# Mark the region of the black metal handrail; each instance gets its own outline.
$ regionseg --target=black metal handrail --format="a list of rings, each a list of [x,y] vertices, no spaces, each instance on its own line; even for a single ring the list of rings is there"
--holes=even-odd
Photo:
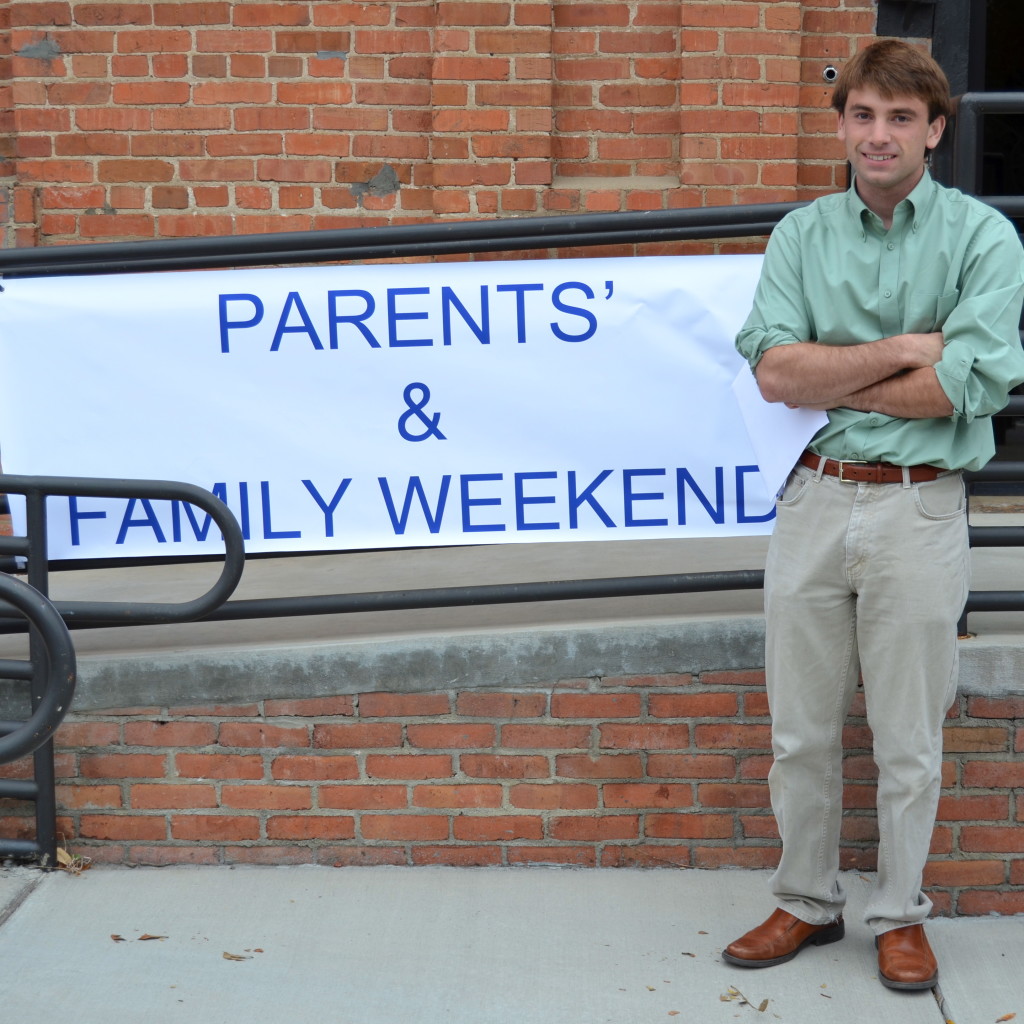
[[[35,802],[35,839],[0,838],[0,857],[36,858],[43,866],[55,867],[57,851],[54,753],[52,736],[68,710],[75,683],[74,650],[65,621],[92,616],[104,624],[127,624],[143,622],[181,622],[199,618],[222,604],[235,589],[245,564],[242,530],[226,505],[210,493],[192,484],[157,481],[0,475],[0,493],[25,495],[26,535],[0,538],[0,553],[10,558],[25,558],[28,583],[0,573],[0,612],[17,609],[29,620],[30,638],[28,662],[0,659],[0,678],[31,681],[31,713],[26,721],[0,722],[0,763],[31,755],[33,771],[32,779],[0,780],[0,796]],[[220,529],[225,543],[224,563],[219,577],[206,593],[191,601],[175,603],[106,602],[65,602],[59,610],[48,600],[49,582],[46,499],[55,495],[90,497],[127,497],[184,501],[205,510]],[[11,632],[11,619],[4,618],[4,632]],[[25,621],[14,619],[23,630]]]
[[[702,239],[767,235],[784,215],[806,203],[774,203],[768,204],[546,216],[497,220],[457,221],[313,231],[137,241],[6,250],[0,250],[0,275],[7,277],[100,274],[383,259]]]
[[[994,590],[970,591],[958,625],[958,632],[965,635],[968,631],[968,617],[971,612],[1024,611],[1024,588],[1014,591]],[[971,526],[969,530],[970,547],[1024,547],[1024,527],[988,526],[983,527]],[[965,482],[969,490],[977,483],[998,482],[1021,483],[1024,479],[1024,463],[1016,461],[992,461],[979,471],[965,473]],[[1024,409],[1024,397],[1013,397],[1000,415],[1019,415]]]
[[[0,721],[0,765],[32,753],[50,739],[65,716],[74,692],[76,676],[74,647],[64,621],[52,604],[33,587],[16,578],[0,573],[0,596],[7,605],[12,605],[22,612],[41,642],[28,660],[0,659],[0,679],[32,681],[34,694],[30,717],[23,721]],[[0,796],[8,795],[4,782],[0,780]]]
[[[751,589],[759,589],[763,584],[763,572],[756,570],[724,571],[470,586],[378,592],[256,599],[228,602],[203,620],[218,621],[361,612],[375,612],[434,608],[661,595]]]
[[[488,221],[464,221],[328,230],[60,246],[29,249],[0,250],[0,275],[8,278],[126,273],[411,258],[481,253],[764,236],[788,213],[807,204],[798,202],[599,214],[563,215]],[[982,199],[1008,216],[1024,216],[1024,196],[991,196]]]
[[[26,615],[30,625],[29,662],[5,659],[0,664],[0,678],[28,681],[31,712],[27,721],[0,722],[0,763],[31,754],[33,769],[32,779],[0,779],[0,796],[35,802],[36,835],[34,839],[7,838],[0,840],[0,856],[35,857],[45,866],[54,866],[56,859],[56,798],[52,735],[67,713],[75,683],[74,649],[64,622],[46,598],[45,569],[41,572],[33,568],[28,584],[0,573],[0,597]]]
[[[966,93],[957,98],[953,139],[953,175],[957,188],[975,196],[981,188],[984,146],[981,144],[985,113],[1001,113],[1024,114],[1024,92],[990,92],[986,93]],[[1020,197],[984,197],[985,201],[1001,209],[1009,216],[1017,217],[1024,216],[1024,200]]]
[[[38,575],[47,571],[46,500],[47,496],[120,497],[183,501],[198,507],[210,515],[222,533],[225,545],[224,561],[219,577],[205,593],[191,601],[174,603],[65,601],[56,603],[57,610],[70,624],[86,621],[105,625],[186,622],[201,618],[224,603],[235,589],[242,575],[245,557],[241,527],[227,506],[211,493],[191,484],[179,482],[127,479],[114,480],[68,477],[0,475],[0,493],[25,495],[27,528],[25,537],[0,537],[0,554],[23,556],[28,560],[30,582],[45,594],[48,590],[45,576]]]
[[[127,625],[143,625],[200,620],[206,622],[452,607],[647,596],[760,589],[764,579],[762,570],[723,571],[484,585],[254,599],[230,601],[223,598],[223,591],[235,584],[225,582],[225,574],[207,594],[193,602],[174,605],[77,601],[55,601],[54,606],[72,629]],[[190,485],[137,481],[118,481],[126,487],[117,493],[124,497],[129,488],[137,495],[158,498],[177,497],[187,489],[197,504],[205,497],[207,512],[218,499]],[[968,529],[971,547],[1024,547],[1024,527],[972,526]],[[37,481],[32,489],[43,492],[48,482],[60,487],[54,494],[74,493],[86,496],[111,496],[102,480],[81,488],[73,478],[14,478],[0,476],[0,488],[13,478],[23,487],[26,481]],[[1024,610],[1024,592],[971,592],[965,613],[977,610]],[[969,487],[981,482],[1024,481],[1024,462],[994,462],[982,470],[964,475]],[[21,625],[17,620],[0,617],[0,632],[9,632]]]

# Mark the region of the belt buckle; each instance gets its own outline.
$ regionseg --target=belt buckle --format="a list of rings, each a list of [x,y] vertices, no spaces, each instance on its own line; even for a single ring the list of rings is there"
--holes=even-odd
[[[868,465],[868,460],[837,460],[839,468],[838,477],[839,481],[843,483],[857,483],[858,481],[845,478],[844,473],[844,467],[848,465]]]

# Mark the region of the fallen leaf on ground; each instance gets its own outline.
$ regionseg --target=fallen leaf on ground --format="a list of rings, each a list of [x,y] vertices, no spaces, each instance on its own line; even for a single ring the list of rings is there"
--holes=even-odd
[[[126,941],[121,935],[117,934],[111,934],[110,938],[115,942],[122,942]]]
[[[223,952],[222,957],[227,960],[236,961],[244,961],[253,958],[250,956],[234,954],[229,952]]]
[[[1016,1017],[1016,1013],[1008,1013],[996,1019],[996,1024],[1014,1019]]]
[[[71,874],[79,874],[91,866],[91,859],[80,855],[70,854],[67,850],[62,847],[58,847],[56,853],[57,867]]]
[[[140,935],[138,941],[149,941],[158,940],[162,941],[167,939],[167,935],[158,935],[146,933]]]
[[[758,1012],[765,1012],[769,1004],[769,999],[764,999],[756,1008],[742,992],[733,986],[729,986],[727,993],[723,994],[719,997],[721,1001],[726,1002],[738,1000],[741,1006],[749,1006],[758,1010]]]
[[[686,956],[693,958],[695,958],[696,954],[692,952],[682,952],[681,955]]]

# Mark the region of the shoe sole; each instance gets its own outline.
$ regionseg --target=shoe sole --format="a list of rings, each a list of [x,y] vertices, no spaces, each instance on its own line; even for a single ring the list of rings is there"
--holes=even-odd
[[[753,960],[736,957],[725,951],[721,954],[724,961],[733,965],[748,968],[765,968],[788,962],[796,957],[799,952],[806,946],[811,945],[822,946],[841,940],[845,934],[845,926],[843,921],[839,921],[830,927],[811,935],[798,946],[788,953],[776,958],[761,960]]]
[[[916,982],[901,982],[890,979],[879,971],[878,977],[883,986],[893,990],[910,991],[922,991],[936,988],[938,976],[937,973],[930,979],[926,981]]]

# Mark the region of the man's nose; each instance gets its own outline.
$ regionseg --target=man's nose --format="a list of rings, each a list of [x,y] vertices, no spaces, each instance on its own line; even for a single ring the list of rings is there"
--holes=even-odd
[[[888,123],[880,119],[874,121],[871,128],[870,137],[871,141],[877,144],[883,144],[888,142],[891,136],[890,129]]]

